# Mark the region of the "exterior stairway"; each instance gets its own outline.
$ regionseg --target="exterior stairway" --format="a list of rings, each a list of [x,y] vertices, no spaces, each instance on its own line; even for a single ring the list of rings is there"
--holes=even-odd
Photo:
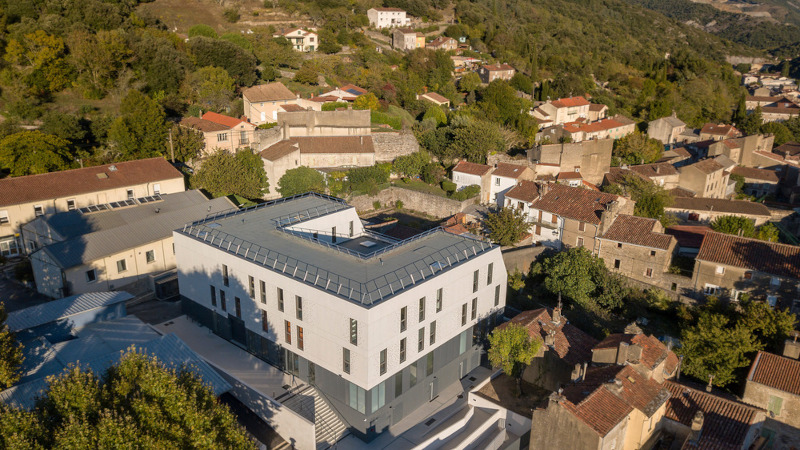
[[[317,450],[324,450],[330,448],[343,437],[347,434],[347,427],[313,386],[307,385],[285,398],[279,401],[284,405],[315,424],[316,440],[316,446]]]

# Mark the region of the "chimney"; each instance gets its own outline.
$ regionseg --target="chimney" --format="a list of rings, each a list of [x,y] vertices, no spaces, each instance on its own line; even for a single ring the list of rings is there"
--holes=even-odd
[[[610,227],[619,213],[620,207],[620,200],[615,200],[610,202],[605,205],[605,210],[601,214],[600,235],[604,234]]]
[[[550,347],[554,346],[555,342],[555,332],[554,330],[550,330],[545,337],[544,342],[545,345]]]
[[[656,175],[657,174],[661,173],[660,172],[660,166],[656,165],[655,168]]]
[[[794,331],[790,333],[791,339],[787,339],[784,344],[783,356],[789,358],[796,359],[800,359],[800,342],[798,342],[798,338],[800,338],[800,332]]]
[[[704,415],[702,411],[698,410],[695,414],[691,424],[691,431],[690,435],[689,440],[695,443],[699,441],[701,435],[702,429],[704,422]]]
[[[706,387],[706,392],[712,392],[712,387],[713,389],[712,383],[714,375],[709,375],[709,381],[707,386]]]
[[[552,320],[553,324],[560,324],[562,316],[561,315],[562,308],[561,293],[559,293],[558,302],[557,306],[553,309]]]
[[[617,353],[617,357],[615,363],[619,365],[623,365],[627,361],[628,351],[629,344],[625,342],[621,342]]]

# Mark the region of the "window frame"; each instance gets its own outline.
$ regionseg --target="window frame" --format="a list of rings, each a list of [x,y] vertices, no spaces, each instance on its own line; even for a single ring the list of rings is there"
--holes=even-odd
[[[289,320],[285,320],[285,332],[284,339],[286,343],[286,344],[290,345],[292,344],[292,340],[291,323]]]
[[[478,298],[476,297],[472,299],[471,304],[472,309],[471,311],[470,320],[476,320],[477,318],[477,306]]]
[[[156,262],[155,254],[155,250],[149,250],[145,252],[145,259],[147,264],[151,264],[155,262]]]
[[[384,375],[387,371],[387,349],[382,349],[379,355],[379,373],[380,375]]]
[[[399,361],[401,364],[405,362],[407,357],[407,340],[405,337],[400,340],[400,344]]]
[[[351,373],[351,369],[350,350],[346,348],[343,348],[342,357],[342,369],[344,373],[349,374]]]
[[[303,327],[298,325],[296,326],[297,338],[297,348],[300,350],[304,350],[304,342]]]
[[[435,344],[436,340],[436,322],[435,320],[430,323],[429,330],[429,345],[432,346]]]
[[[438,288],[437,292],[436,303],[436,313],[441,312],[441,311],[443,307],[443,288]]]
[[[462,306],[461,322],[461,326],[465,326],[467,322],[467,310],[468,304],[466,303],[465,302]]]
[[[425,342],[425,327],[423,327],[418,330],[418,352],[422,352],[424,350]]]
[[[358,320],[350,317],[350,325],[349,329],[350,339],[350,344],[356,346],[358,345]]]
[[[94,268],[87,270],[85,273],[85,278],[86,276],[87,283],[93,283],[97,282],[98,278],[98,274],[96,269]]]
[[[216,308],[217,306],[217,295],[215,286],[211,285],[210,286],[210,298],[212,307]]]
[[[400,331],[401,333],[406,331],[407,329],[407,306],[403,306],[400,311]]]
[[[261,312],[262,331],[265,332],[269,332],[268,314],[267,311],[262,309]]]
[[[127,262],[124,258],[117,261],[116,262],[117,269],[117,273],[123,273],[127,271]]]
[[[297,320],[303,320],[303,299],[300,295],[296,295],[296,316]]]
[[[426,297],[422,296],[419,300],[419,312],[418,316],[419,320],[420,323],[424,321],[425,319],[425,315]]]
[[[277,289],[278,303],[278,309],[280,312],[284,312],[284,305],[285,307],[284,300],[284,292],[282,288],[278,287]]]

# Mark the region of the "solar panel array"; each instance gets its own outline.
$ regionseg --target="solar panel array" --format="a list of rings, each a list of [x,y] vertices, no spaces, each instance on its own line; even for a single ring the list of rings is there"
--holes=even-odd
[[[92,205],[78,209],[77,211],[83,214],[85,214],[107,210],[133,206],[158,201],[164,201],[160,194],[156,194],[156,195],[138,198],[137,199],[131,198],[124,200],[112,202],[105,204]]]

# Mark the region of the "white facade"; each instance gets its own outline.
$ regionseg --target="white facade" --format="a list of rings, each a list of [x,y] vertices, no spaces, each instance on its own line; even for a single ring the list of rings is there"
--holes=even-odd
[[[555,214],[537,209],[532,207],[532,204],[526,201],[509,197],[505,197],[504,206],[509,208],[520,209],[525,215],[528,222],[533,224],[530,230],[533,236],[533,242],[539,243],[547,247],[559,250],[562,248],[561,239],[564,222],[563,218]]]
[[[493,174],[491,177],[490,192],[490,202],[501,205],[505,204],[503,194],[516,185],[518,180],[514,178],[499,176]]]
[[[456,190],[461,190],[466,187],[473,185],[482,186],[482,177],[478,175],[454,171],[452,173],[453,183],[455,183],[457,187]]]
[[[406,26],[410,24],[410,19],[406,15],[405,11],[395,8],[372,8],[367,11],[367,14],[370,25],[379,29]]]

